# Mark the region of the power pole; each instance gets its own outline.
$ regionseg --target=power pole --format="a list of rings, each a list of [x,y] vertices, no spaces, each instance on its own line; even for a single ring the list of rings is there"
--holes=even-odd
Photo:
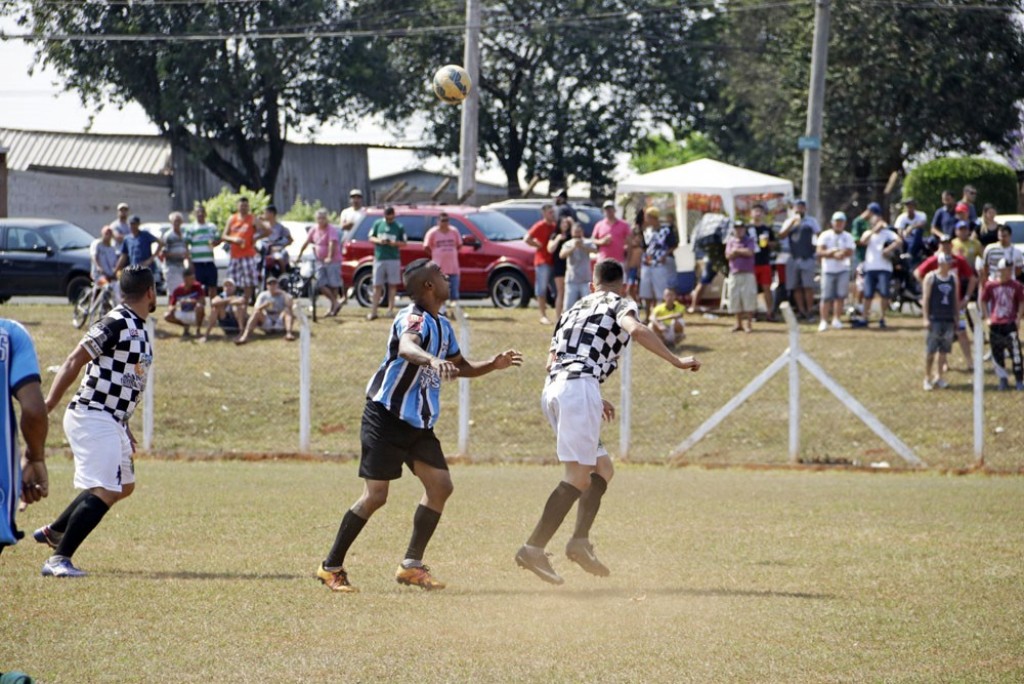
[[[802,194],[808,205],[808,215],[813,216],[824,223],[824,218],[820,213],[820,193],[821,143],[825,94],[825,81],[827,66],[830,19],[830,0],[816,0],[810,86],[809,90],[806,135],[799,143],[804,152],[803,181]]]
[[[478,147],[479,101],[479,74],[480,52],[479,40],[481,19],[479,0],[466,0],[466,29],[464,67],[470,77],[471,87],[469,94],[462,104],[460,147],[460,171],[457,195],[461,201],[471,201],[476,189],[476,171]]]

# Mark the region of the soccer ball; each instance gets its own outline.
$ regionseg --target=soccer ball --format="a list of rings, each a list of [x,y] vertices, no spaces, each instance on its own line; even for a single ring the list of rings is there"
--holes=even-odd
[[[458,104],[466,98],[470,91],[472,84],[468,74],[460,65],[447,65],[440,68],[433,76],[432,84],[434,92],[441,101],[447,104]]]

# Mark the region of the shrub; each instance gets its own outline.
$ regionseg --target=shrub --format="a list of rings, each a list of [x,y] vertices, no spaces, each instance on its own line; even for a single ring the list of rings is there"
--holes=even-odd
[[[1016,212],[1018,197],[1016,174],[1008,167],[989,160],[975,157],[943,158],[925,163],[911,171],[905,180],[902,193],[904,198],[913,197],[917,200],[919,209],[931,215],[941,204],[941,192],[949,188],[959,200],[964,185],[971,184],[978,190],[976,206],[979,211],[985,203],[991,203],[1002,213]]]
[[[283,220],[287,220],[305,222],[311,223],[315,221],[316,212],[324,207],[321,201],[307,202],[298,194],[292,207],[284,214],[279,217]],[[338,223],[338,214],[329,214],[329,220],[335,223]]]
[[[251,211],[255,214],[260,215],[270,203],[270,196],[263,189],[254,191],[243,186],[236,192],[227,187],[223,187],[219,194],[202,202],[206,209],[208,222],[212,223],[223,230],[230,216],[236,211],[239,198],[244,197],[249,199]]]

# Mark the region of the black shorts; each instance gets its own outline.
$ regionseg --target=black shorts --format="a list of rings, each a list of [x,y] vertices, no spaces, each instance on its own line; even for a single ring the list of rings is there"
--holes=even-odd
[[[361,426],[361,456],[359,474],[362,479],[381,480],[393,480],[401,478],[403,463],[413,470],[413,461],[420,461],[432,467],[444,470],[448,468],[440,443],[431,428],[417,428],[400,419],[379,403],[367,400]]]
[[[196,281],[208,288],[217,288],[217,270],[214,262],[199,262],[193,264]]]

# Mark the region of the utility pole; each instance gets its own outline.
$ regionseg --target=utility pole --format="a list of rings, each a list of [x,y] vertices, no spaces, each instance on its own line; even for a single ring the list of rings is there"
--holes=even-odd
[[[823,115],[825,96],[825,80],[827,68],[830,16],[830,0],[816,0],[811,69],[807,116],[806,136],[800,140],[800,148],[804,150],[803,183],[802,194],[808,205],[808,215],[813,216],[824,223],[824,218],[821,214],[820,197],[821,141],[823,125]]]
[[[479,0],[466,0],[466,29],[464,67],[469,76],[471,84],[470,92],[462,104],[460,147],[460,171],[457,195],[461,201],[472,201],[476,190],[476,171],[478,148],[479,102],[479,74],[480,52],[479,40],[481,19]]]

